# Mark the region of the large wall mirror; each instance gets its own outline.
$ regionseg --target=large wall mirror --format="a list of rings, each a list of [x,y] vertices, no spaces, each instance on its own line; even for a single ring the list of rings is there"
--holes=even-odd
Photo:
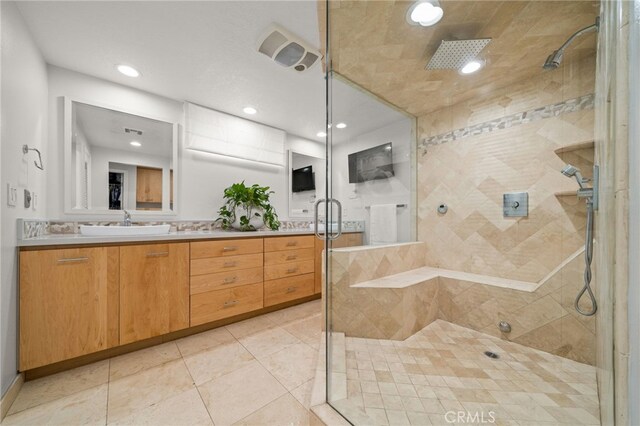
[[[121,214],[123,210],[161,214],[175,213],[177,142],[177,124],[73,100],[65,98],[65,201],[67,213],[92,214]]]
[[[289,217],[305,219],[313,217],[313,209],[316,199],[324,193],[325,177],[325,163],[324,159],[289,150],[289,172],[288,176],[289,188]]]

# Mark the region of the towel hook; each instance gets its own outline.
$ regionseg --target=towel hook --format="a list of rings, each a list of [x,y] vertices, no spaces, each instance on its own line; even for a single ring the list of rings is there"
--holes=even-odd
[[[38,158],[40,163],[39,165],[37,161],[34,161],[35,166],[39,169],[44,171],[43,164],[41,154],[39,150],[35,148],[31,148],[26,144],[24,144],[22,148],[23,154],[28,154],[29,151],[34,151],[38,154]]]

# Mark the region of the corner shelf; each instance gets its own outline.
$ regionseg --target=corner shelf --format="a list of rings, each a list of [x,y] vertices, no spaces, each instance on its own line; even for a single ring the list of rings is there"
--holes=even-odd
[[[585,149],[594,148],[594,141],[585,141],[587,142],[582,142],[558,148],[558,149],[554,150],[555,154],[558,155],[574,151]]]

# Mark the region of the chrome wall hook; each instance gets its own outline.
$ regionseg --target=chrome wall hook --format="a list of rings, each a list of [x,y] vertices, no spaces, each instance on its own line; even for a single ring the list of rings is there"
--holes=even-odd
[[[34,165],[40,170],[44,170],[43,165],[41,154],[39,150],[35,148],[31,148],[27,145],[25,143],[22,148],[23,154],[28,154],[29,151],[35,151],[38,155],[39,162],[40,164],[39,165],[37,161],[34,161]]]

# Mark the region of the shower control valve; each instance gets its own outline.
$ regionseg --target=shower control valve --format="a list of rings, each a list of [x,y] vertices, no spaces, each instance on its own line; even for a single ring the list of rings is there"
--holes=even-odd
[[[514,192],[512,193],[507,193],[503,194],[503,217],[528,217],[528,192]]]

